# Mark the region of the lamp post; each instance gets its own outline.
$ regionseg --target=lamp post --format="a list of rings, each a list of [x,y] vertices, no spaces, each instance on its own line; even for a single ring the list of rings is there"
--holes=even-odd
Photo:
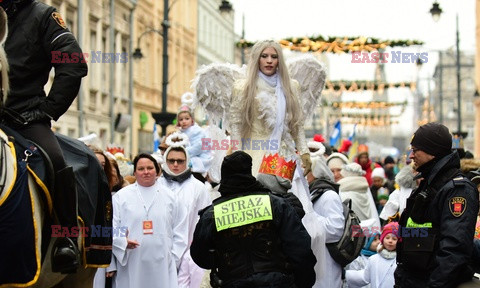
[[[467,138],[467,132],[462,132],[462,120],[461,97],[461,75],[460,62],[459,33],[459,29],[458,12],[456,15],[456,63],[457,97],[457,115],[458,119],[457,124],[457,131],[452,133],[452,134],[460,136],[463,138]],[[433,2],[433,6],[430,10],[430,12],[434,20],[434,21],[438,21],[439,18],[442,12],[442,10],[437,2]]]
[[[149,33],[156,33],[162,36],[163,40],[162,67],[162,110],[160,113],[156,113],[152,112],[152,116],[155,120],[162,128],[162,136],[166,136],[166,130],[168,125],[170,125],[177,115],[174,113],[167,112],[167,97],[168,75],[168,30],[170,26],[170,22],[168,20],[168,15],[170,11],[168,0],[164,0],[164,18],[162,22],[162,30],[151,28],[148,29],[140,35],[137,41],[137,47],[134,52],[132,56],[135,59],[141,59],[143,55],[140,48],[140,41],[143,36]]]

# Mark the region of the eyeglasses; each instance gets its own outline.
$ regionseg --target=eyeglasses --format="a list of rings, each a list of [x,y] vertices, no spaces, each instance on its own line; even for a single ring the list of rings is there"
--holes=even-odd
[[[174,162],[177,162],[179,166],[180,165],[184,164],[186,160],[182,159],[167,159],[167,161],[166,159],[167,163],[172,165],[176,163]]]
[[[417,148],[412,148],[409,150],[411,150],[413,154],[414,154],[419,151],[421,150]]]

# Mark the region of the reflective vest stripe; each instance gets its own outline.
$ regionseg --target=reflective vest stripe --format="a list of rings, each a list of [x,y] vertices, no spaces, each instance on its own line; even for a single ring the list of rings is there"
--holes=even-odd
[[[407,221],[406,228],[432,228],[432,224],[431,222],[427,222],[420,224],[416,223],[409,217]]]
[[[214,208],[214,217],[217,231],[219,231],[231,228],[242,226],[253,223],[273,219],[272,214],[272,209],[269,195],[250,195],[229,200],[215,205]]]

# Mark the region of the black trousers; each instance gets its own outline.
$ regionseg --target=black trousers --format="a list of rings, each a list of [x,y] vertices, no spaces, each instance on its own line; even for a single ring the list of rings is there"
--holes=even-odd
[[[49,156],[53,166],[53,169],[55,173],[61,170],[66,167],[66,163],[61,149],[59,144],[51,128],[50,122],[31,123],[27,126],[14,129],[24,137],[34,142],[40,146]]]

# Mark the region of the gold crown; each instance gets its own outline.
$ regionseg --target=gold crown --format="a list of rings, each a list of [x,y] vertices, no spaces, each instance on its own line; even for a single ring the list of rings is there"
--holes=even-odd
[[[264,156],[262,162],[260,166],[259,173],[275,175],[279,176],[286,179],[292,180],[293,178],[296,166],[296,161],[287,161],[277,153],[273,155],[271,154]]]
[[[115,153],[120,153],[124,154],[124,148],[115,146],[108,146],[106,150],[107,151],[111,153],[113,155],[117,154]]]

